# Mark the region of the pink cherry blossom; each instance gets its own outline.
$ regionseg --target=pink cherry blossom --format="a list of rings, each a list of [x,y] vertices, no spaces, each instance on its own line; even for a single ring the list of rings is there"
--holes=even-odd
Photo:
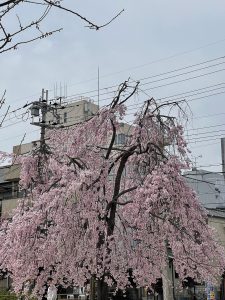
[[[99,281],[104,281],[110,286],[115,286],[119,289],[125,289],[131,285],[128,270],[132,270],[133,281],[137,287],[152,285],[161,277],[168,260],[168,249],[171,249],[175,268],[181,281],[189,276],[199,281],[214,280],[222,274],[225,263],[223,248],[217,243],[213,231],[207,223],[207,213],[200,205],[196,195],[188,186],[182,175],[182,170],[188,168],[188,162],[186,143],[183,137],[183,130],[173,117],[162,116],[161,111],[154,101],[148,101],[141,111],[136,114],[135,120],[130,128],[126,142],[121,146],[115,145],[115,136],[118,132],[119,124],[126,116],[126,105],[115,100],[111,106],[101,109],[97,115],[85,122],[66,129],[51,130],[48,134],[48,155],[42,151],[22,158],[21,186],[26,192],[26,197],[21,200],[11,220],[2,222],[0,234],[0,266],[9,271],[13,280],[14,290],[18,293],[23,292],[26,281],[33,285],[32,294],[40,298],[44,291],[44,286],[50,276],[53,280],[53,284],[84,286],[94,277]]]

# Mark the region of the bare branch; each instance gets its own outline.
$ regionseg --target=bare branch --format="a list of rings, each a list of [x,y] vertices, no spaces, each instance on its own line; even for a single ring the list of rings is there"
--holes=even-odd
[[[10,107],[9,105],[7,109],[7,110],[0,124],[0,127],[2,127],[2,125],[9,111]]]
[[[121,11],[108,22],[100,26],[99,25],[99,29],[100,29],[107,26],[111,23],[125,11],[123,8]]]
[[[155,110],[153,110],[152,114],[154,114],[156,110],[157,111],[162,107],[164,106],[168,106],[171,105],[169,106],[173,105],[177,106],[181,109],[182,109],[179,104],[179,103],[186,102],[183,100],[179,100],[181,101],[166,102],[162,103],[162,104],[157,106],[155,109]]]
[[[86,145],[89,147],[93,147],[103,150],[108,150],[108,147],[99,146],[93,145]],[[127,149],[116,147],[112,147],[112,150],[115,151],[125,152],[126,150]]]
[[[61,28],[50,32],[48,32],[43,35],[38,36],[32,39],[27,39],[29,40],[19,42],[10,47],[7,48],[0,51],[0,53],[4,53],[5,52],[13,49],[16,50],[19,45],[26,44],[40,39],[44,38],[53,34],[61,31],[63,29]],[[1,50],[1,46],[0,48]]]
[[[21,149],[21,147],[25,139],[26,135],[26,133],[25,133],[21,140],[21,141],[17,149],[16,153],[12,162],[12,167],[14,165],[16,160],[20,153]]]
[[[78,165],[77,166],[81,169],[83,170],[88,167],[86,165],[80,158],[73,158],[68,156],[70,160],[70,164]]]
[[[22,0],[10,0],[6,1],[2,3],[0,3],[0,7],[3,7],[13,3],[20,2],[24,1]]]
[[[0,100],[0,109],[2,107],[5,102],[5,99],[6,89],[3,94],[1,99]]]
[[[108,159],[112,150],[113,145],[115,141],[116,135],[116,128],[114,124],[112,118],[111,121],[110,119],[113,131],[111,141],[106,154],[106,159]]]
[[[112,199],[117,199],[120,192],[121,179],[122,177],[123,171],[125,167],[126,163],[128,159],[134,152],[137,147],[137,145],[134,145],[130,147],[129,151],[126,152],[128,153],[123,153],[116,175],[114,187],[114,191]],[[108,221],[108,228],[107,232],[109,236],[112,234],[114,229],[115,223],[116,205],[117,205],[116,200],[111,202],[111,208],[110,215]]]
[[[117,199],[123,195],[132,191],[138,188],[138,186],[134,186],[132,187],[127,189],[123,191],[118,194]],[[117,204],[119,204],[118,201]],[[121,202],[120,205],[122,205]]]
[[[124,10],[122,10],[108,22],[102,25],[97,25],[83,16],[79,13],[69,8],[65,7],[61,5],[61,1],[51,0],[41,0],[37,1],[33,0],[9,0],[0,4],[0,7],[5,8],[0,11],[0,32],[2,36],[0,36],[0,53],[2,53],[11,50],[16,49],[18,45],[29,43],[38,40],[40,36],[40,38],[46,37],[54,33],[62,30],[62,28],[56,30],[46,31],[45,35],[40,28],[40,25],[44,19],[45,19],[49,12],[53,8],[60,9],[66,12],[74,15],[84,21],[89,25],[85,26],[92,29],[98,30],[108,25],[113,22],[116,18],[120,16]],[[15,14],[18,20],[18,26],[14,30],[14,32],[8,32],[7,26],[3,24],[3,19],[7,17],[11,13],[15,10],[16,6],[20,5],[20,8],[22,4],[46,6],[45,10],[37,20],[32,19],[26,24],[22,24],[21,20],[19,15]],[[42,34],[38,37],[32,38],[27,38],[21,34],[30,31],[28,30],[35,27]],[[15,37],[19,37],[22,42],[17,42],[13,45],[7,46],[8,44],[12,44]],[[6,24],[9,22],[4,22]]]
[[[50,5],[58,8],[65,11],[70,13],[78,17],[87,23],[89,24],[85,27],[89,27],[87,28],[98,30],[108,25],[114,21],[120,15],[121,15],[124,10],[124,9],[122,10],[114,17],[108,22],[100,26],[95,24],[89,20],[85,17],[78,13],[68,8],[64,7],[60,4],[56,4],[58,3],[56,1],[48,0],[43,0]]]
[[[135,86],[132,92],[132,93],[129,94],[129,96],[127,96],[124,100],[119,103],[122,104],[132,97],[136,92],[138,88],[138,86],[140,82],[138,81]]]
[[[118,89],[118,93],[114,98],[111,104],[111,107],[114,108],[118,103],[120,99],[122,93],[127,89],[127,85],[128,81],[123,82],[121,85],[120,85]]]

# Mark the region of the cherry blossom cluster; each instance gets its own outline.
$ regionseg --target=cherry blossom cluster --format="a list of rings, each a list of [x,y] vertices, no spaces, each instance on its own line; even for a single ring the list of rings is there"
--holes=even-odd
[[[196,195],[187,184],[181,171],[188,168],[187,146],[183,136],[183,127],[177,123],[175,118],[162,114],[162,107],[150,99],[136,116],[123,145],[115,145],[115,141],[120,125],[127,113],[125,103],[115,100],[112,105],[99,110],[99,113],[87,121],[69,128],[53,130],[48,133],[48,153],[40,151],[22,158],[21,188],[25,190],[25,197],[21,200],[11,219],[2,223],[0,233],[0,267],[9,271],[13,280],[14,289],[18,293],[23,293],[28,282],[32,288],[32,295],[39,297],[44,293],[46,281],[50,276],[55,284],[81,286],[87,285],[93,277],[98,281],[123,290],[133,285],[151,287],[161,277],[168,262],[168,252],[172,252],[174,265],[181,281],[188,277],[201,281],[214,280],[222,274],[225,263],[224,251],[216,241],[215,234],[208,224],[206,211],[202,208]]]

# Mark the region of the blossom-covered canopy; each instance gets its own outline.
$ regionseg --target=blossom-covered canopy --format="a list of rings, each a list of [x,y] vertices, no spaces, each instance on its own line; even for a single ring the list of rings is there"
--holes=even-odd
[[[32,295],[41,295],[44,291],[44,286],[48,278],[52,278],[55,284],[84,286],[93,277],[119,289],[125,289],[135,282],[136,286],[151,286],[161,277],[168,261],[168,249],[171,249],[175,268],[181,281],[190,276],[198,280],[212,280],[222,273],[224,265],[224,252],[215,240],[212,230],[208,225],[206,212],[201,206],[195,194],[187,184],[182,174],[182,169],[188,168],[186,144],[183,138],[183,129],[172,116],[163,115],[162,110],[170,104],[157,105],[153,99],[147,101],[141,111],[137,112],[135,119],[130,127],[123,145],[116,145],[115,141],[121,122],[126,116],[126,103],[116,96],[111,105],[102,109],[94,116],[87,121],[65,129],[52,130],[40,150],[22,158],[21,185],[26,192],[26,197],[22,199],[11,220],[2,222],[0,234],[0,266],[11,273],[15,291],[22,292],[27,281],[33,284]]]

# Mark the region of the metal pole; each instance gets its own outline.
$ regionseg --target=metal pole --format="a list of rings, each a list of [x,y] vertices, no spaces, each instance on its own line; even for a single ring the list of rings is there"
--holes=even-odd
[[[98,69],[98,110],[99,108],[100,94],[100,81],[99,70],[99,66]]]
[[[48,104],[47,99],[48,101],[47,97],[45,100],[44,97],[44,88],[42,91],[42,95],[41,112],[42,119],[41,122],[41,131],[40,144],[41,150],[44,145],[45,143],[45,136],[46,120],[47,108]],[[46,90],[46,97],[48,96],[48,92]]]

